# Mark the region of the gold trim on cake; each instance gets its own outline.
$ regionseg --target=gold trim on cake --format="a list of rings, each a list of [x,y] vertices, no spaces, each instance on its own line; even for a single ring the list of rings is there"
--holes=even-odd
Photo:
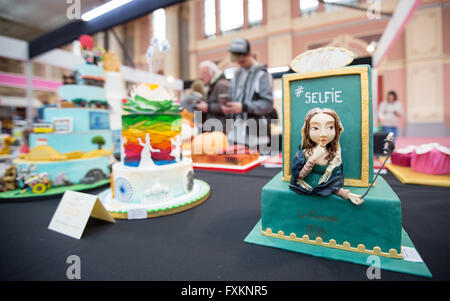
[[[340,75],[359,74],[361,81],[361,129],[362,149],[361,172],[361,177],[358,179],[350,179],[346,178],[344,182],[344,186],[369,187],[369,135],[370,131],[368,122],[370,114],[369,101],[369,94],[368,71],[367,67],[348,67],[334,70],[321,71],[301,74],[288,74],[283,77],[283,124],[283,173],[282,180],[285,181],[290,182],[290,158],[291,126],[290,105],[291,101],[290,96],[290,82],[305,79]]]
[[[397,259],[402,259],[402,253],[399,254],[398,251],[392,248],[387,252],[383,252],[380,247],[376,246],[371,250],[366,248],[364,244],[360,244],[356,247],[352,247],[349,242],[346,241],[341,244],[336,243],[336,240],[330,238],[329,242],[324,242],[321,237],[317,237],[313,240],[310,239],[308,235],[303,235],[301,238],[297,237],[295,233],[292,233],[288,236],[284,235],[284,232],[281,230],[276,233],[273,233],[271,228],[266,228],[266,230],[261,230],[262,234],[266,236],[282,239],[290,241],[299,242],[307,244],[320,246],[361,253],[372,255],[382,256]]]

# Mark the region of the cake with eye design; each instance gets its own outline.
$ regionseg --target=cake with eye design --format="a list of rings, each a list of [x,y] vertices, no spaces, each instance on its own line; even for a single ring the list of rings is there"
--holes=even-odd
[[[112,165],[111,189],[104,192],[101,196],[101,200],[115,218],[133,218],[129,211],[133,211],[133,217],[138,211],[141,218],[154,217],[179,212],[201,204],[209,196],[209,184],[195,179],[191,159],[182,157],[181,120],[180,107],[175,101],[175,96],[163,87],[157,84],[147,84],[143,83],[136,86],[131,93],[131,97],[123,99],[122,106],[124,113],[122,117],[121,152],[121,161]]]
[[[261,218],[247,237],[246,242],[269,246],[317,256],[367,265],[371,264],[374,254],[380,261],[381,268],[426,276],[431,275],[423,261],[414,265],[406,261],[404,251],[416,251],[410,239],[402,227],[402,211],[400,199],[385,180],[373,173],[373,128],[371,78],[371,67],[366,65],[344,66],[351,62],[353,54],[343,48],[329,47],[308,51],[300,55],[290,65],[296,73],[283,75],[283,169],[263,187],[261,193]]]

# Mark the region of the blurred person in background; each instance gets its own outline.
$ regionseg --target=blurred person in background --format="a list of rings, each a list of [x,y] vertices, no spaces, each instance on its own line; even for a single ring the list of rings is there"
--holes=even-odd
[[[37,110],[37,113],[35,118],[35,122],[44,122],[44,112],[45,108],[56,107],[58,107],[54,104],[52,104],[51,105],[49,96],[45,94],[42,94],[38,96],[38,100],[42,103],[42,107],[41,105]]]
[[[199,80],[195,80],[191,83],[189,91],[187,92],[185,97],[181,100],[181,106],[189,112],[193,113],[196,108],[197,104],[204,100],[205,98],[205,93],[203,83],[202,81],[198,79]]]
[[[199,70],[200,78],[204,84],[206,99],[201,101],[196,105],[196,109],[202,111],[204,116],[203,123],[208,119],[214,118],[217,119],[222,123],[222,127],[221,131],[225,132],[225,119],[226,117],[221,103],[228,98],[229,89],[230,83],[225,77],[223,73],[213,61],[204,61],[199,64]]]
[[[222,110],[228,117],[237,120],[241,120],[246,124],[248,119],[254,119],[258,127],[257,137],[252,137],[250,133],[242,133],[236,132],[236,126],[233,136],[237,143],[241,144],[245,144],[252,147],[258,145],[267,145],[270,141],[270,120],[273,116],[274,110],[273,106],[272,85],[272,75],[267,71],[267,67],[258,62],[254,59],[251,51],[250,44],[246,39],[240,38],[233,40],[230,48],[231,60],[239,65],[231,81],[230,88],[230,100],[222,105]],[[260,119],[265,123],[267,131],[259,127]]]
[[[32,131],[31,129],[25,128],[22,133],[22,137],[20,146],[19,151],[20,154],[24,154],[29,153],[30,148],[29,145],[29,138]]]
[[[397,95],[395,91],[389,91],[387,95],[387,100],[382,101],[380,105],[378,115],[383,132],[389,133],[393,131],[395,139],[398,134],[398,129],[399,123],[403,114],[403,108],[400,102],[397,98]]]

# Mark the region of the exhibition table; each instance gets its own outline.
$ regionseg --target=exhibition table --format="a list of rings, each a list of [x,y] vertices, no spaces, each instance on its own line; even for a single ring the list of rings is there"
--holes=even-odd
[[[196,177],[209,183],[211,190],[210,198],[198,207],[178,214],[145,220],[117,220],[116,225],[90,218],[81,240],[75,239],[47,229],[61,197],[43,200],[1,202],[0,235],[0,280],[67,280],[66,271],[69,266],[66,262],[68,255],[78,255],[81,261],[81,280],[88,280],[294,280],[367,280],[367,266],[326,259],[279,249],[244,243],[244,239],[260,218],[260,197],[262,188],[280,169],[259,167],[245,174],[224,173],[207,171],[196,171]],[[409,185],[402,184],[389,173],[383,176],[402,200],[403,225],[433,275],[433,280],[450,280],[450,243],[447,231],[450,227],[450,209],[449,188]],[[429,280],[421,277],[381,270],[381,280]],[[104,188],[89,192],[100,193]]]

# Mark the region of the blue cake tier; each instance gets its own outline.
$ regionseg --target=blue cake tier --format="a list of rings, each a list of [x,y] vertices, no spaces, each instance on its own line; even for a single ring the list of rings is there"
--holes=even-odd
[[[104,72],[103,68],[96,65],[90,64],[78,64],[80,65],[75,65],[73,68],[73,70],[79,72],[80,75],[83,76],[87,76],[104,77]]]
[[[382,178],[378,178],[374,187],[365,198],[365,202],[359,206],[353,205],[349,200],[345,200],[333,194],[327,197],[301,195],[289,189],[289,183],[281,180],[281,172],[262,188],[262,230],[265,235],[289,240],[315,244],[358,252],[381,255],[400,259],[402,223],[400,200],[386,181]],[[361,194],[365,193],[365,188],[345,187],[351,189],[352,193]]]
[[[94,130],[110,130],[109,116],[109,112],[107,110],[86,108],[46,108],[44,111],[44,121],[49,123],[53,123],[55,119],[62,119],[67,118],[72,120],[72,132],[86,132]]]
[[[43,138],[47,139],[47,145],[50,146],[58,152],[61,153],[67,153],[75,151],[87,152],[92,151],[98,149],[98,144],[92,143],[92,139],[95,137],[100,136],[103,138],[105,143],[100,148],[107,150],[112,150],[113,147],[112,134],[110,130],[99,130],[95,131],[84,132],[64,133],[59,134],[55,133],[47,133],[31,134],[29,140],[31,150],[37,145],[38,139]]]
[[[94,101],[107,103],[106,94],[104,88],[96,86],[86,85],[81,85],[67,84],[59,87],[58,90],[61,99],[71,102],[75,101],[84,100],[88,102]]]
[[[109,177],[110,172],[109,167],[109,156],[102,156],[93,158],[69,160],[65,161],[58,161],[54,162],[50,161],[28,161],[19,159],[14,160],[14,164],[22,169],[26,169],[28,165],[35,165],[36,167],[35,173],[47,172],[51,181],[55,187],[57,178],[61,178],[65,174],[65,178],[73,184],[83,183],[87,184],[92,183]]]

